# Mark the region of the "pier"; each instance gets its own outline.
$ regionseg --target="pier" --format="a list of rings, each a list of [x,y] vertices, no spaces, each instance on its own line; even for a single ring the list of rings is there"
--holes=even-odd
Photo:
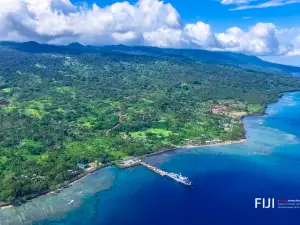
[[[150,170],[162,176],[166,176],[168,173],[153,166],[145,162],[142,162],[141,160],[140,165],[141,165]]]
[[[116,163],[116,164],[119,168],[124,169],[133,167],[138,166],[140,165],[153,172],[161,176],[164,176],[174,180],[186,186],[192,186],[192,182],[186,177],[185,177],[180,174],[174,173],[170,173],[162,170],[154,166],[147,163],[140,158],[136,157],[130,157],[126,159]]]
[[[192,186],[192,182],[186,177],[184,177],[180,174],[172,173],[167,172],[157,168],[156,167],[149,164],[145,162],[141,161],[140,160],[139,164],[152,171],[153,172],[162,176],[165,176],[178,182],[181,183],[186,186]]]

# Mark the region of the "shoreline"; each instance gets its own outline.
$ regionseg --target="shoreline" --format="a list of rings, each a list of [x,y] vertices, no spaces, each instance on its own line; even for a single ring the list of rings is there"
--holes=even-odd
[[[151,157],[153,156],[162,154],[167,152],[176,151],[182,149],[191,149],[205,147],[221,146],[225,145],[238,144],[243,143],[247,141],[247,138],[243,137],[239,140],[234,140],[219,142],[207,144],[195,145],[190,144],[188,145],[180,146],[176,146],[173,148],[166,149],[157,151],[157,152],[150,153],[143,156],[140,157],[142,158],[146,158]]]
[[[4,205],[6,206],[2,206],[1,205],[0,210],[9,209],[14,207],[16,206],[10,205]]]
[[[181,149],[192,149],[204,147],[222,146],[225,145],[238,144],[243,143],[247,141],[247,138],[244,137],[239,140],[229,141],[219,142],[207,144],[198,145],[194,145],[176,146],[173,148],[166,149],[151,153],[140,156],[138,157],[142,158],[146,158],[154,156],[163,154],[167,152],[177,151]],[[53,194],[51,195],[56,194],[65,189],[73,185],[89,176],[93,173],[104,168],[106,168],[112,165],[113,165],[113,163],[109,163],[106,165],[102,165],[102,166],[98,168],[94,168],[90,171],[89,172],[85,171],[75,179],[69,181],[69,183],[65,185],[65,186],[53,191],[53,190],[44,191],[44,192],[40,194],[36,194],[33,198],[27,201],[46,195]],[[8,209],[10,208],[17,207],[23,204],[26,204],[26,202],[19,205],[7,204],[0,206],[0,210]],[[127,168],[122,168],[125,169]]]
[[[222,142],[208,144],[200,145],[191,145],[183,146],[183,148],[190,149],[203,147],[207,147],[220,146],[227,145],[238,144],[243,143],[247,141],[247,138],[244,137],[239,140],[226,141]]]
[[[167,152],[176,151],[182,149],[191,149],[205,147],[221,146],[225,145],[238,144],[243,143],[247,141],[247,139],[245,135],[245,128],[244,131],[244,135],[238,140],[221,141],[219,142],[206,144],[196,145],[191,145],[193,144],[182,146],[177,146],[171,147],[168,149],[159,150],[155,152],[139,156],[138,157],[144,159],[142,158],[147,158],[153,156],[159,155]],[[97,168],[93,168],[93,170],[89,171],[84,170],[84,172],[75,178],[72,179],[68,181],[66,181],[67,183],[60,188],[56,190],[46,190],[40,193],[33,195],[33,197],[28,200],[29,201],[44,195],[53,194],[57,193],[75,184],[86,177],[95,172],[101,169],[106,168],[112,165],[116,166],[115,162],[110,162]],[[256,113],[243,116],[240,118],[242,122],[244,118],[248,117],[257,116],[264,116],[268,115],[266,111],[269,105],[277,103],[284,95],[285,94],[287,93],[300,92],[296,90],[294,91],[290,91],[279,94],[278,98],[273,102],[266,104],[265,109],[264,107],[264,112],[260,113]],[[15,205],[11,203],[7,203],[2,205],[0,205],[0,210],[2,210],[20,206],[21,205],[26,204],[27,201],[16,205]]]

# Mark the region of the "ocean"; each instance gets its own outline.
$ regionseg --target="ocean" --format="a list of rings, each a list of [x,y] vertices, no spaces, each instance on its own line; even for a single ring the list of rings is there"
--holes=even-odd
[[[124,170],[120,170],[114,167],[105,168],[79,181],[71,187],[56,195],[48,195],[35,199],[19,208],[0,210],[0,225],[34,224],[39,225],[158,225],[162,224],[183,225],[267,225],[299,224],[300,208],[278,208],[278,201],[287,200],[300,200],[300,92],[286,94],[275,103],[268,106],[266,116],[252,116],[244,119],[244,124],[246,129],[247,141],[243,143],[223,146],[204,147],[193,149],[183,149],[155,156],[149,159],[149,163],[169,172],[181,173],[189,178],[194,184],[192,188],[188,188],[179,183],[153,173],[141,167]],[[255,198],[274,198],[275,208],[263,208],[262,203],[255,208]]]

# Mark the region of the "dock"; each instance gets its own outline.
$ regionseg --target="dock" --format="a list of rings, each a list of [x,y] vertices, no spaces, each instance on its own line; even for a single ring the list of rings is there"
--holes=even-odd
[[[174,173],[170,173],[162,170],[144,161],[140,158],[136,157],[130,157],[128,158],[123,160],[116,163],[116,167],[117,166],[121,169],[125,169],[137,166],[142,166],[147,169],[161,176],[163,176],[169,178],[178,182],[186,186],[192,186],[192,182],[186,177],[185,177],[180,174]]]
[[[154,166],[142,161],[140,161],[139,164],[143,166],[153,172],[162,176],[165,176],[178,182],[186,186],[192,186],[192,182],[186,177],[183,177],[181,174],[171,173],[164,171]]]
[[[141,161],[140,164],[141,165],[150,170],[162,176],[166,176],[168,173],[153,166],[145,162]]]

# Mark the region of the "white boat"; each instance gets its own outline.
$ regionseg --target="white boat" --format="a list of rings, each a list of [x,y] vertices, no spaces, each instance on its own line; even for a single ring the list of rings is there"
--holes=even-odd
[[[168,173],[168,176],[173,179],[177,181],[178,182],[179,182],[187,186],[191,186],[192,184],[192,182],[187,178],[189,177],[185,177],[180,174],[172,173]]]

